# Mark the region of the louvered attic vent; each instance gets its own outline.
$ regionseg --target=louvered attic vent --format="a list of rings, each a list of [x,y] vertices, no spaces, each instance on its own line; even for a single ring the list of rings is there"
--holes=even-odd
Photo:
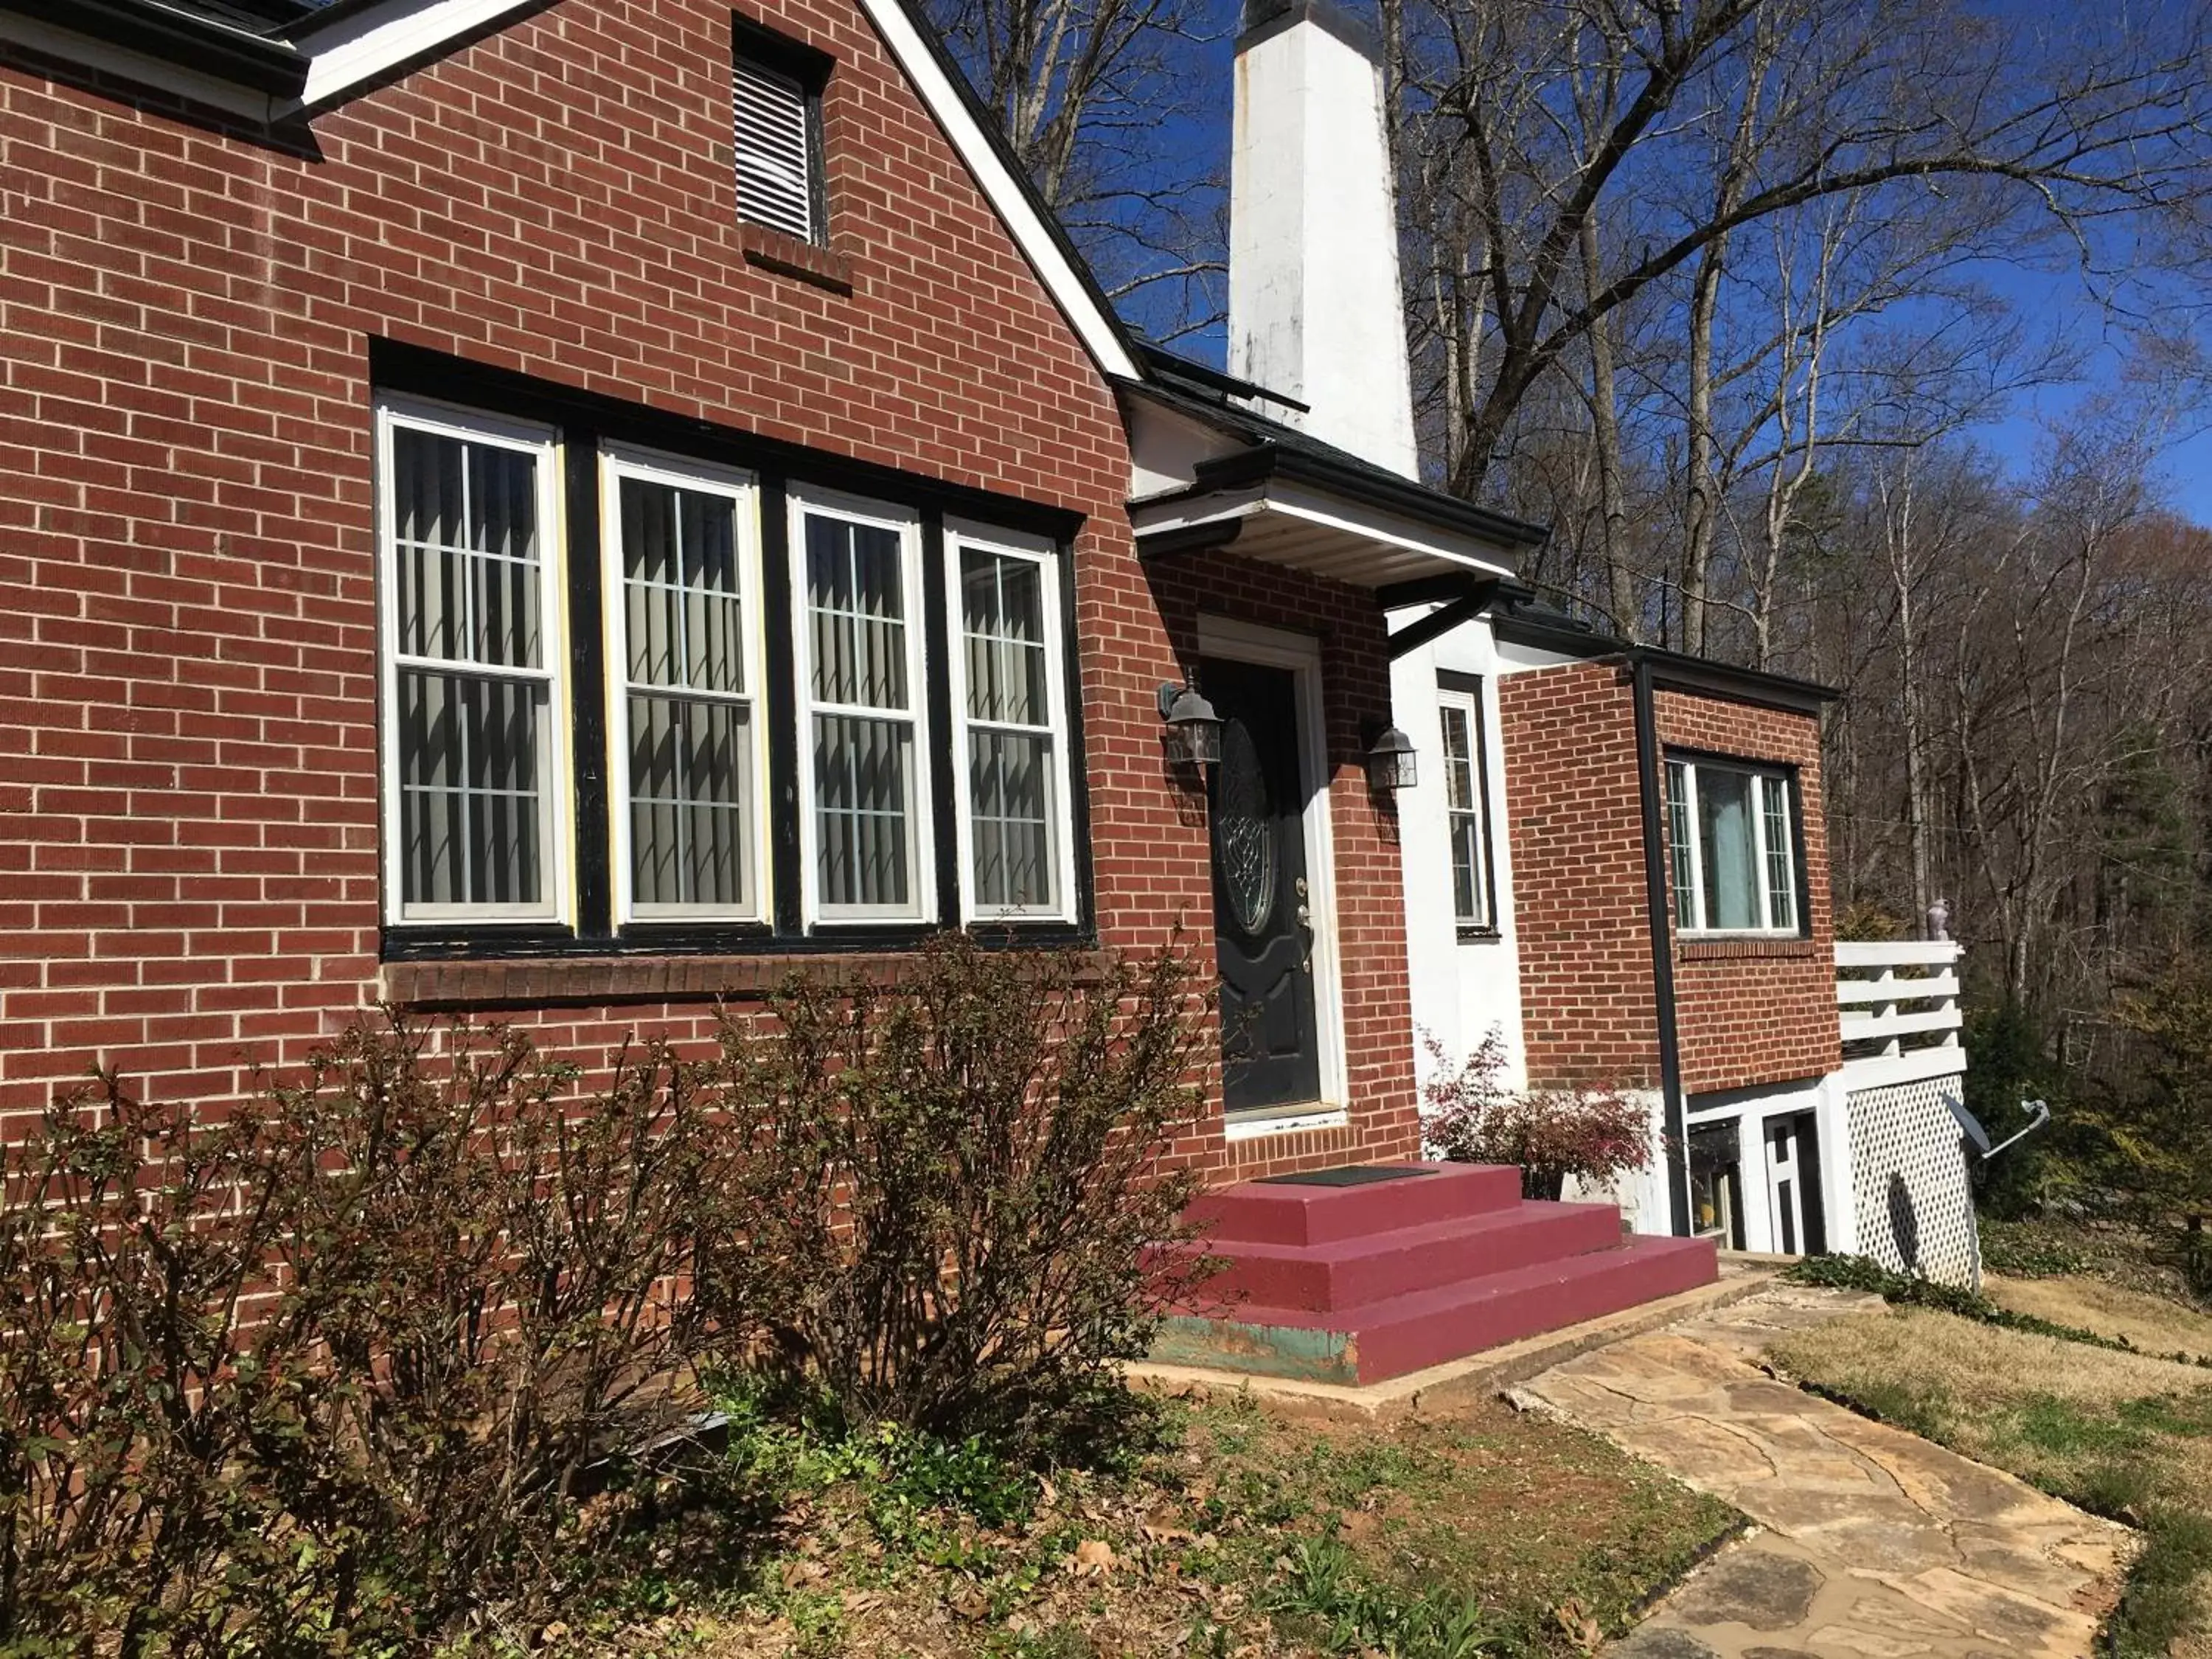
[[[734,147],[738,210],[742,217],[811,241],[821,240],[815,179],[816,155],[811,130],[813,103],[806,88],[796,78],[739,56],[734,64]]]

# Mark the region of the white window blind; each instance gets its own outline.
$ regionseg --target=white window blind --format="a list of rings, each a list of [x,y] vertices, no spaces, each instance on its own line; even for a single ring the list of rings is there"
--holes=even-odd
[[[565,779],[556,734],[562,661],[558,605],[552,601],[553,449],[550,438],[487,422],[386,406],[380,410],[380,538],[384,565],[386,823],[395,920],[552,918],[561,908],[560,840],[565,823]]]
[[[623,451],[603,456],[607,595],[611,664],[615,665],[615,840],[626,916],[757,919],[762,914],[760,870],[761,747],[757,719],[754,508],[750,477]]]
[[[741,217],[809,240],[818,240],[814,193],[811,100],[800,82],[787,75],[739,57],[734,63],[734,149],[738,204]]]

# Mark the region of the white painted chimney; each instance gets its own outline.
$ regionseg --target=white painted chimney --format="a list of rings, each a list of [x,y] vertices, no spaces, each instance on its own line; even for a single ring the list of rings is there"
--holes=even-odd
[[[1248,0],[1236,49],[1227,370],[1311,406],[1311,413],[1283,416],[1318,437],[1407,477],[1419,477],[1400,279],[1395,191],[1384,128],[1379,46],[1370,28],[1328,0]]]

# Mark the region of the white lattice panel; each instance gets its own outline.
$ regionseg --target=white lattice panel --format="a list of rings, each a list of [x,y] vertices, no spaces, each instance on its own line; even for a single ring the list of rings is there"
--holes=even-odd
[[[1853,1159],[1854,1196],[1861,1252],[1895,1271],[1917,1274],[1939,1282],[1978,1288],[1980,1272],[1978,1238],[1960,1127],[1944,1098],[1958,1091],[1960,1079],[1954,1076],[1850,1092],[1848,1109]]]

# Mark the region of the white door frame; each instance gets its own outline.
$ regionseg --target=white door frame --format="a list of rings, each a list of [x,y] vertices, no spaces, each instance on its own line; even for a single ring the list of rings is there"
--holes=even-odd
[[[1313,932],[1312,957],[1321,1100],[1310,1112],[1289,1111],[1276,1119],[1244,1121],[1228,1126],[1231,1139],[1277,1131],[1324,1127],[1327,1121],[1344,1121],[1349,1097],[1329,786],[1330,776],[1320,642],[1315,636],[1202,614],[1198,620],[1199,653],[1205,656],[1291,671],[1294,679],[1301,787],[1306,798],[1302,817]]]

